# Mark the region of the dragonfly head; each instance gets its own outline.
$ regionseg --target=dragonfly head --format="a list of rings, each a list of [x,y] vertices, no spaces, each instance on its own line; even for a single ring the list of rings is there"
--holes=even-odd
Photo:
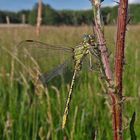
[[[95,43],[95,34],[92,35],[88,34],[84,34],[83,39],[85,44],[86,43],[87,43],[93,46]]]

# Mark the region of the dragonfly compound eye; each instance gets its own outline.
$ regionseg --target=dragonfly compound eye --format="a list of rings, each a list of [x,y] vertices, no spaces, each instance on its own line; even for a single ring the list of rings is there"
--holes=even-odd
[[[90,38],[88,34],[84,34],[83,37],[84,42],[89,42]]]

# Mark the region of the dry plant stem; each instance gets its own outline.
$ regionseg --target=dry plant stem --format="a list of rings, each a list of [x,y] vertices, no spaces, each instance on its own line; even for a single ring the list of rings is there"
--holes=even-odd
[[[105,41],[104,34],[102,28],[101,22],[100,11],[100,0],[92,0],[94,7],[94,20],[95,24],[94,29],[96,33],[98,41],[100,45],[101,56],[103,64],[106,77],[108,81],[108,93],[111,99],[112,103],[112,114],[113,126],[114,140],[120,140],[118,139],[119,137],[119,132],[120,132],[118,127],[117,116],[117,104],[118,102],[116,94],[114,94],[115,92],[114,86],[112,85],[114,85],[112,73],[110,66],[107,50],[106,43],[106,39]]]
[[[38,3],[38,11],[37,20],[36,33],[38,37],[40,32],[40,27],[42,20],[42,0],[39,0]]]
[[[9,16],[6,16],[6,21],[8,26],[10,24],[10,20]]]
[[[112,73],[110,67],[110,65],[108,57],[107,49],[106,45],[106,41],[104,37],[104,32],[103,34],[102,28],[100,14],[100,0],[93,0],[94,8],[94,20],[95,24],[94,29],[97,35],[98,40],[100,45],[100,49],[101,53],[102,61],[104,65],[105,73],[107,77],[109,82],[110,82],[111,85],[112,83]]]
[[[117,107],[117,122],[118,126],[117,127],[119,128],[119,132],[122,132],[122,106],[123,102],[121,102],[122,100],[122,85],[123,69],[124,54],[125,40],[126,29],[127,21],[127,14],[128,4],[128,0],[120,0],[120,2],[118,12],[117,29],[117,35],[116,46],[115,63],[115,86],[117,87],[117,91],[119,104]],[[119,133],[119,137],[118,140],[122,140],[123,139],[122,134],[123,133]]]

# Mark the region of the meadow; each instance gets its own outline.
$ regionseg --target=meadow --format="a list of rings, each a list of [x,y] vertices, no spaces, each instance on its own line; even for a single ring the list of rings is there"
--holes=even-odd
[[[68,121],[64,131],[61,130],[61,123],[69,86],[71,82],[65,82],[61,76],[59,80],[58,79],[49,83],[47,92],[36,93],[34,85],[32,82],[27,80],[24,76],[19,78],[17,77],[20,72],[20,68],[16,66],[16,59],[14,59],[15,48],[20,41],[27,39],[33,39],[48,43],[48,44],[59,45],[66,47],[73,47],[77,45],[81,42],[83,33],[92,33],[92,27],[86,26],[80,26],[76,27],[66,26],[55,27],[51,26],[41,28],[41,32],[39,37],[36,36],[35,31],[35,27],[28,26],[26,27],[1,27],[0,30],[0,140],[52,140],[93,140],[96,134],[97,140],[112,140],[113,136],[110,100],[106,93],[103,92],[98,77],[98,72],[85,69],[80,73],[78,79],[74,88]],[[131,140],[130,135],[129,126],[132,115],[135,110],[136,114],[135,130],[138,140],[140,137],[140,65],[140,25],[130,25],[128,28],[126,38],[124,76],[123,79],[124,86],[123,87],[123,95],[128,97],[124,103],[123,112],[123,134],[125,140]],[[107,41],[107,45],[111,53],[110,57],[110,61],[113,71],[114,65],[114,59],[116,27],[114,26],[105,26],[105,36]],[[57,56],[57,54],[52,56],[52,60],[48,63],[43,54],[41,60],[45,62],[41,64],[42,69],[51,65]],[[1,48],[6,48],[7,51]],[[11,52],[12,56],[8,52]]]

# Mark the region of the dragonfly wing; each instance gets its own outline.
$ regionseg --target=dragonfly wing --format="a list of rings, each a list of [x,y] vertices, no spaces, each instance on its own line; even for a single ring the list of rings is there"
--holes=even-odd
[[[68,68],[69,66],[70,68],[69,62],[71,61],[65,61],[64,63],[59,65],[56,67],[51,71],[47,73],[42,73],[44,74],[40,75],[40,79],[42,82],[44,86],[46,86],[48,82],[54,78],[55,77],[59,75],[61,75],[65,73]]]
[[[21,41],[17,46],[17,47],[21,47],[19,48],[27,46],[27,47],[36,48],[34,47],[38,48],[46,50],[46,49],[55,50],[62,50],[67,52],[71,52],[73,49],[74,48],[70,48],[59,46],[61,45],[58,46],[45,43],[39,41],[31,40],[23,40],[25,41]]]
[[[73,48],[67,48],[59,46],[59,47],[51,45],[37,41],[30,40],[26,40],[24,41],[23,41],[17,46],[18,58],[20,62],[21,66],[27,69],[31,68],[36,67],[40,68],[42,73],[50,71],[52,69],[58,65],[63,63],[67,58],[72,57],[73,53]]]

